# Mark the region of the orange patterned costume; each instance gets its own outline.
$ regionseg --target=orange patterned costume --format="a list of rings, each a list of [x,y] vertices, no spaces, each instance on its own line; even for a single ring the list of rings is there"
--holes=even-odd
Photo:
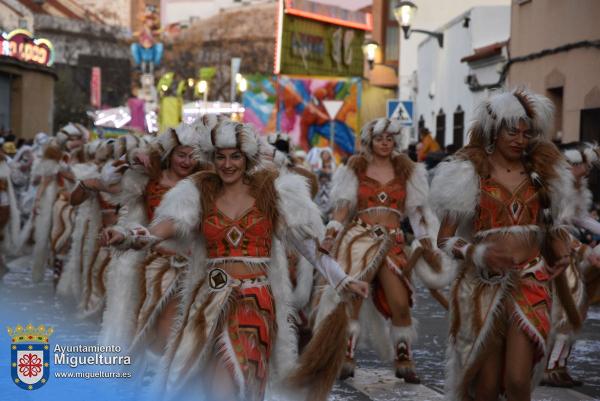
[[[218,349],[214,350],[216,356],[229,370],[232,378],[236,379],[244,400],[263,400],[268,376],[267,362],[270,357],[274,332],[275,308],[271,289],[267,282],[265,267],[261,263],[269,260],[271,252],[272,222],[254,205],[236,219],[231,219],[214,206],[202,218],[202,232],[205,238],[209,262],[213,269],[209,274],[212,288],[219,290],[222,285],[231,287],[231,308],[226,321],[227,327],[221,335],[222,339],[217,345]],[[245,261],[260,267],[259,272],[248,274],[228,274],[218,268],[219,264],[233,261]]]
[[[519,283],[510,291],[515,303],[515,317],[522,328],[536,345],[538,352],[536,358],[538,362],[544,355],[544,349],[550,330],[550,315],[552,299],[549,284],[550,276],[547,270],[547,266],[541,255],[536,236],[541,230],[541,208],[538,191],[531,182],[529,178],[525,178],[512,193],[492,178],[480,178],[480,195],[479,206],[474,223],[474,230],[476,237],[488,241],[487,235],[494,236],[494,230],[522,225],[525,229],[523,233],[513,235],[521,237],[517,239],[522,245],[529,244],[534,250],[520,266],[522,267]],[[477,303],[479,299],[472,300]]]
[[[360,219],[360,214],[379,211],[390,211],[398,215],[400,221],[403,217],[406,197],[406,184],[402,178],[396,176],[384,185],[363,173],[358,175],[359,184],[358,188],[357,207],[358,214],[353,223],[367,229],[371,228]],[[387,254],[388,263],[384,265],[393,271],[400,279],[405,286],[409,296],[411,307],[413,304],[413,291],[410,279],[401,273],[407,267],[407,258],[404,251],[405,241],[403,231],[398,228],[398,223],[391,222],[387,228],[391,241]],[[373,281],[373,288],[372,295],[375,306],[386,318],[391,318],[391,310],[379,281],[376,277]]]
[[[159,179],[155,179],[149,181],[147,185],[144,198],[145,202],[148,221],[152,221],[154,214],[155,209],[158,207],[164,195],[170,188],[161,185]]]

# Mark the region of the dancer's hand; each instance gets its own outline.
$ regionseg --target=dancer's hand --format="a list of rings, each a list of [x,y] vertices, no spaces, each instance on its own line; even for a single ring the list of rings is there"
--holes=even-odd
[[[113,228],[107,228],[102,231],[101,244],[103,246],[108,246],[117,245],[123,242],[125,238],[122,232]]]
[[[590,265],[591,266],[595,268],[600,268],[600,255],[593,253],[587,257],[587,259]]]
[[[321,248],[322,248],[328,252],[332,252],[331,251],[333,248],[334,242],[334,238],[329,236],[326,236],[320,244]]]
[[[346,290],[361,297],[366,299],[368,297],[369,293],[369,284],[363,281],[359,280],[351,280],[349,284],[348,285]]]

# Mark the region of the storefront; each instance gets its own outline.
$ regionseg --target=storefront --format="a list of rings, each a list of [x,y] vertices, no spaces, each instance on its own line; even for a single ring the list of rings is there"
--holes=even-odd
[[[51,133],[52,127],[54,87],[56,75],[52,67],[54,59],[54,48],[49,40],[34,38],[30,32],[20,29],[7,33],[3,33],[0,37],[0,130],[9,131],[21,138],[33,138],[37,132]]]

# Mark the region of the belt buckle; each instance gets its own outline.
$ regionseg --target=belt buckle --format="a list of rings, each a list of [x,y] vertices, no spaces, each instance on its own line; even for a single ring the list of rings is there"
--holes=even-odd
[[[229,277],[227,273],[223,270],[219,268],[215,268],[210,271],[208,279],[209,287],[213,290],[217,291],[221,290],[226,287],[229,281]]]
[[[383,238],[387,233],[387,231],[383,226],[379,225],[374,225],[371,230],[371,234],[374,238],[379,239]]]

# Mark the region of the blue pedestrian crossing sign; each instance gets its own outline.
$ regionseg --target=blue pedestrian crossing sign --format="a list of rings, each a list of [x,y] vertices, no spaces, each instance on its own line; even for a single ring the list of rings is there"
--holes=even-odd
[[[413,101],[404,101],[391,99],[387,101],[387,118],[396,118],[400,119],[402,125],[408,127],[413,127]]]

